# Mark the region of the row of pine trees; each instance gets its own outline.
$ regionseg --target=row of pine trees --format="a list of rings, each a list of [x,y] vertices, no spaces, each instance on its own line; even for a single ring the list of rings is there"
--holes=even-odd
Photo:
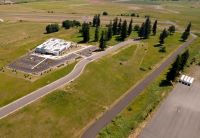
[[[129,23],[125,20],[122,21],[122,19],[116,18],[107,25],[106,24],[106,29],[101,29],[101,22],[100,15],[95,15],[92,23],[88,23],[84,22],[81,26],[81,24],[79,21],[68,21],[70,20],[63,21],[62,25],[65,29],[69,29],[71,27],[75,27],[82,26],[81,30],[80,28],[80,33],[82,34],[83,40],[82,42],[86,43],[90,41],[90,26],[95,27],[94,41],[99,43],[99,48],[104,51],[107,46],[107,41],[111,40],[113,36],[117,36],[116,37],[119,41],[123,41],[129,36],[130,36],[133,31],[137,31],[139,39],[148,39],[151,35],[155,36],[157,34],[157,30],[158,22],[156,19],[153,24],[154,25],[151,25],[151,21],[149,17],[146,17],[146,20],[140,25],[142,26],[136,25],[133,28],[133,20],[131,19]],[[189,57],[189,50],[185,51],[182,55],[177,57],[176,61],[172,64],[172,66],[167,74],[166,79],[169,82],[174,81],[175,79],[184,68],[186,64]],[[165,40],[169,35],[173,35],[175,33],[176,29],[174,25],[170,25],[168,29],[165,28],[160,34],[159,39],[159,45],[161,45],[161,52],[165,52],[166,51],[164,46]],[[186,41],[188,38],[190,34],[191,28],[191,23],[189,23],[185,30],[182,34],[181,39],[182,41]],[[59,25],[57,24],[49,24],[51,25],[47,25],[46,29],[47,33],[50,33],[59,31]]]
[[[101,22],[100,15],[95,15],[92,22],[88,23],[84,22],[81,29],[80,28],[80,33],[82,33],[83,38],[82,42],[86,43],[90,41],[90,27],[96,27],[95,32],[94,41],[100,43],[99,47],[103,50],[106,48],[106,42],[112,39],[113,36],[118,36],[116,37],[119,41],[123,41],[129,36],[130,36],[133,31],[133,30],[137,32],[140,39],[148,39],[150,35],[154,35],[155,36],[157,32],[157,26],[158,22],[156,19],[152,26],[151,23],[150,17],[146,17],[145,23],[144,21],[141,25],[142,26],[135,25],[133,28],[133,20],[131,19],[129,23],[126,20],[122,21],[122,19],[116,18],[107,25],[107,29],[101,29]],[[165,43],[165,39],[169,36],[167,35],[172,35],[175,33],[176,29],[174,25],[171,25],[168,29],[164,29],[160,34],[159,41],[160,45],[163,45]],[[66,29],[73,27],[81,26],[81,23],[78,21],[72,20],[74,21],[67,20],[62,22],[62,26]],[[57,24],[49,24],[51,25],[47,25],[46,29],[47,33],[51,33],[59,31],[59,25]],[[180,38],[184,41],[187,40],[190,34],[191,23],[189,23],[187,27]],[[166,51],[164,46],[162,46],[161,52],[165,52]],[[100,34],[100,29],[101,31],[101,37]]]

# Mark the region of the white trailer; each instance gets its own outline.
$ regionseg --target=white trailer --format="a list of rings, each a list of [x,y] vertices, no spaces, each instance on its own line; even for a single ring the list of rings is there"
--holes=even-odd
[[[179,78],[179,82],[189,86],[193,83],[194,80],[195,79],[186,75],[182,75],[180,79]]]
[[[187,82],[188,76],[185,76],[183,80],[183,84],[187,84]]]
[[[182,83],[185,77],[185,75],[182,75],[179,81],[180,82]]]
[[[188,79],[186,81],[186,85],[190,86],[190,83],[191,77],[188,76]]]
[[[192,85],[192,84],[194,80],[194,78],[191,78],[189,82],[189,86]]]

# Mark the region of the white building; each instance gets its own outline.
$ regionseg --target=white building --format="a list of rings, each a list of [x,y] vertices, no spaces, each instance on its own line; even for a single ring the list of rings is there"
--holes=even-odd
[[[49,39],[42,44],[38,46],[37,47],[35,50],[36,53],[47,54],[56,55],[54,56],[59,56],[62,52],[66,50],[71,46],[71,42],[68,42],[64,40],[60,39],[50,38],[52,39]]]

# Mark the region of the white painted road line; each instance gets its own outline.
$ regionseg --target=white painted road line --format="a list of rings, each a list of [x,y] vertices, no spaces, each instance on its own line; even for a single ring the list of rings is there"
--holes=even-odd
[[[31,68],[32,70],[45,61],[47,58],[46,58]]]

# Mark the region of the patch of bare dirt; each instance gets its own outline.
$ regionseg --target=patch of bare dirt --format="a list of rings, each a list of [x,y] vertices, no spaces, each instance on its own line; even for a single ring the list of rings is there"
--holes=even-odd
[[[192,65],[190,68],[189,74],[188,75],[193,77],[197,80],[200,80],[200,66],[198,65]]]
[[[173,10],[164,8],[163,6],[159,5],[152,5],[151,7],[154,9],[159,10],[161,12],[167,12],[170,13],[168,12],[178,14],[180,12]]]
[[[142,8],[135,5],[134,5],[127,7],[131,10],[138,10],[142,9]]]

